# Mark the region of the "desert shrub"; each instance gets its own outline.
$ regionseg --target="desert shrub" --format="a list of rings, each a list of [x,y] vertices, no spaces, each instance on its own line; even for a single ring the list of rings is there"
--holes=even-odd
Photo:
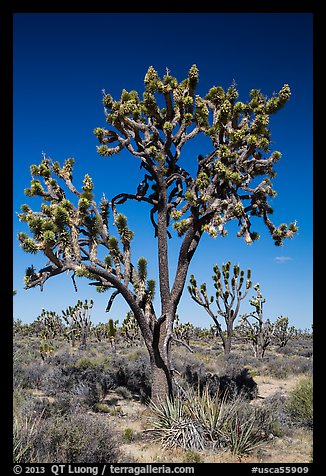
[[[292,422],[289,414],[286,409],[286,403],[287,397],[280,393],[276,393],[266,398],[262,401],[261,409],[270,417],[270,431],[273,436],[278,437],[285,436],[289,436],[292,432],[293,423]]]
[[[141,400],[145,401],[149,398],[151,391],[151,384],[149,360],[147,356],[141,353],[135,360],[130,361],[120,356],[116,356],[112,358],[111,363],[112,367],[116,369],[114,375],[114,387],[124,387],[134,394],[140,395]]]
[[[57,393],[53,402],[51,406],[51,411],[52,415],[60,415],[73,414],[79,412],[81,409],[81,402],[78,396],[74,395],[70,392],[61,391]]]
[[[210,371],[209,364],[206,360],[202,358],[202,353],[196,352],[190,352],[182,346],[172,348],[173,352],[171,356],[171,360],[172,366],[177,372],[182,373],[186,367],[190,367],[191,369],[199,371],[204,373]],[[216,357],[214,354],[214,358],[216,361]]]
[[[286,403],[286,408],[295,424],[306,427],[312,429],[313,427],[313,383],[312,378],[307,377],[300,380],[296,387],[290,394],[287,402]]]
[[[127,353],[126,357],[129,361],[133,360],[134,361],[138,360],[140,358],[145,357],[143,356],[147,357],[147,352],[146,348],[142,347],[137,347],[137,348]]]
[[[101,400],[101,392],[100,385],[93,382],[92,383],[88,382],[82,382],[75,385],[72,389],[72,391],[76,396],[78,400],[82,406],[87,406],[92,407]]]
[[[139,395],[140,399],[144,401],[149,397],[151,388],[150,373],[148,358],[144,354],[140,354],[135,360],[129,360],[125,357],[121,356],[115,356],[109,361],[106,359],[92,359],[87,356],[83,356],[66,366],[57,365],[49,368],[47,373],[43,377],[40,387],[47,395],[56,396],[61,393],[73,396],[77,396],[81,405],[87,405],[92,407],[95,403],[100,402],[110,390],[117,389],[124,398],[131,398],[133,394]]]
[[[183,460],[184,463],[200,463],[202,462],[202,458],[201,455],[197,452],[190,450],[189,450],[185,452],[185,454]]]
[[[277,350],[280,354],[289,355],[296,355],[304,357],[311,357],[313,354],[313,340],[300,337],[296,337],[298,338],[292,339],[290,340],[286,346],[282,348]]]
[[[32,397],[31,393],[26,388],[20,387],[15,387],[13,393],[13,463],[23,463],[28,461],[34,463],[37,461],[37,454],[34,443],[38,431],[45,417],[47,408],[44,401],[40,401]]]
[[[54,366],[66,366],[75,364],[77,360],[78,361],[79,357],[77,354],[73,354],[71,353],[67,350],[63,350],[63,351],[53,354],[49,357],[48,362],[49,363]]]
[[[135,435],[133,429],[131,428],[127,428],[123,430],[122,435],[122,439],[127,442],[130,442],[134,440],[135,439]]]
[[[233,376],[239,373],[244,368],[248,368],[252,369],[253,368],[257,370],[261,367],[261,361],[258,360],[250,354],[246,355],[246,352],[239,354],[240,353],[231,352],[225,359],[223,371],[225,374]]]
[[[37,433],[33,439],[33,451],[38,463],[49,463],[54,461],[58,463],[115,463],[119,461],[120,455],[114,433],[107,423],[93,415],[78,413],[74,415],[54,416],[45,420],[41,420],[41,424],[37,428]]]
[[[308,374],[312,374],[313,367],[313,363],[312,359],[308,359],[297,355],[286,357],[278,355],[268,356],[265,360],[263,369],[262,370],[262,374],[281,379],[286,378],[290,375]]]
[[[262,374],[268,376],[273,377],[279,379],[286,379],[289,374],[289,367],[288,359],[282,358],[278,356],[269,356],[265,358],[264,366],[262,369]]]
[[[94,411],[101,413],[110,413],[110,409],[111,410],[109,405],[105,403],[96,403],[94,406]]]
[[[205,387],[207,387],[211,395],[215,395],[226,396],[231,399],[240,394],[249,399],[254,399],[257,395],[257,385],[246,368],[241,370],[237,375],[222,375],[220,376],[216,374],[204,373],[201,371],[193,371],[188,365],[184,374],[186,382],[202,392]]]
[[[115,392],[120,396],[125,399],[132,399],[132,393],[126,387],[120,386],[115,389]]]
[[[23,347],[18,349],[16,345],[13,355],[13,386],[15,387],[19,386],[23,388],[39,388],[40,383],[43,375],[47,370],[48,368],[46,364],[40,366],[40,358],[37,359],[35,355],[32,355],[32,352]]]
[[[48,395],[55,396],[59,393],[65,393],[80,396],[80,403],[89,405],[91,406],[100,401],[111,389],[119,389],[120,393],[123,392],[126,398],[131,398],[133,394],[138,394],[143,401],[149,397],[151,388],[150,373],[148,358],[144,354],[140,354],[133,360],[129,360],[123,356],[115,356],[109,361],[106,359],[92,359],[88,356],[82,356],[67,365],[62,365],[57,361],[55,366],[50,366],[46,374],[44,375],[40,384],[40,388]]]
[[[62,392],[69,392],[71,389],[73,384],[73,380],[70,375],[66,371],[64,367],[57,366],[55,367],[51,367],[47,373],[42,380],[41,388],[47,395],[54,396]]]
[[[103,398],[103,389],[101,383],[101,377],[100,373],[88,368],[84,370],[79,368],[72,367],[61,367],[57,366],[50,369],[43,379],[42,384],[42,389],[47,395],[52,396],[59,400],[58,411],[63,412],[65,403],[71,409],[81,406],[86,406],[91,407]]]
[[[14,365],[14,384],[19,382],[19,384],[25,388],[37,389],[41,389],[42,385],[42,382],[50,367],[47,363],[43,363],[43,365],[40,365],[40,362],[33,362],[27,365]]]

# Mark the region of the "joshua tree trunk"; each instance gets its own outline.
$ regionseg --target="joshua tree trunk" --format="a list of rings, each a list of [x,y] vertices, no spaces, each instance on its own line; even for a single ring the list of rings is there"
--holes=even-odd
[[[227,326],[226,336],[224,340],[223,339],[224,349],[224,353],[225,357],[228,357],[230,355],[231,349],[232,336],[233,332],[233,326],[232,324]]]
[[[168,397],[173,398],[172,385],[172,377],[169,356],[169,342],[170,338],[167,335],[167,331],[166,326],[164,324],[155,326],[153,338],[152,351],[150,355],[152,382],[151,396],[152,400],[157,401],[164,399]]]

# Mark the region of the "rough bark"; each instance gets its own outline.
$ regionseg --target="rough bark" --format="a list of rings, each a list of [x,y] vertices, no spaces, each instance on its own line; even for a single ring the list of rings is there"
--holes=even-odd
[[[150,354],[150,358],[152,377],[152,382],[151,397],[154,402],[157,402],[168,397],[173,398],[172,383],[172,378],[169,355],[170,339],[170,333],[167,326],[168,320],[165,316],[158,320],[155,326],[153,336],[152,352]]]

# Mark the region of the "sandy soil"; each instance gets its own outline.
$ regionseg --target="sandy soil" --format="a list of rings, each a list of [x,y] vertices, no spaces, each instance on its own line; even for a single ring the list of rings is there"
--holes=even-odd
[[[255,376],[254,380],[255,380],[258,386],[258,395],[264,398],[269,397],[276,393],[279,393],[286,396],[294,389],[297,384],[305,375],[297,375],[284,379],[279,379],[270,377],[262,376]]]

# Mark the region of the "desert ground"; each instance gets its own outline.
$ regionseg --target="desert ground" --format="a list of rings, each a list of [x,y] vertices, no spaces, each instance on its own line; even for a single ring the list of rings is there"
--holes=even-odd
[[[218,338],[201,338],[195,335],[189,341],[190,350],[184,346],[174,343],[171,350],[177,396],[186,400],[187,391],[200,393],[200,381],[209,391],[211,406],[219,400],[219,385],[226,385],[228,398],[224,408],[236,403],[237,433],[232,434],[232,427],[223,426],[222,430],[203,437],[203,447],[184,443],[170,438],[172,429],[165,427],[156,432],[158,419],[150,403],[150,368],[146,349],[141,342],[128,343],[117,339],[114,349],[108,339],[97,340],[93,335],[88,339],[87,348],[82,350],[59,336],[54,339],[51,352],[40,354],[40,337],[16,332],[14,338],[14,462],[45,462],[195,463],[255,462],[272,463],[308,463],[313,461],[312,434],[312,380],[313,336],[301,331],[282,348],[272,343],[268,348],[263,359],[254,358],[249,345],[241,339],[234,338],[230,355],[226,359]],[[173,431],[182,431],[184,424],[179,421],[174,424]],[[252,427],[244,427],[253,414]],[[257,424],[261,436],[257,437]]]

